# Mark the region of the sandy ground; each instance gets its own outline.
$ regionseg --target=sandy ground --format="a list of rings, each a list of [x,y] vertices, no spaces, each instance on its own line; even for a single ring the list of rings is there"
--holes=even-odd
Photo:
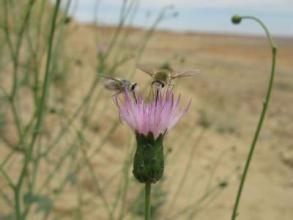
[[[199,69],[201,73],[192,78],[178,80],[175,91],[182,94],[186,104],[192,98],[192,106],[185,118],[168,135],[165,146],[168,151],[164,180],[152,187],[159,192],[164,196],[154,196],[154,202],[163,201],[159,206],[158,219],[197,219],[206,220],[211,219],[224,220],[230,217],[243,165],[256,127],[268,81],[271,56],[266,40],[262,38],[217,35],[198,33],[184,33],[156,32],[147,45],[146,49],[139,62],[159,65],[166,62],[180,70]],[[279,39],[275,40],[279,48],[275,83],[271,103],[250,169],[240,206],[238,220],[291,220],[293,216],[293,146],[292,142],[293,118],[293,104],[292,100],[293,90],[293,39]],[[134,180],[129,169],[130,181],[124,181],[122,173],[125,162],[133,150],[133,136],[125,124],[119,125],[115,131],[107,135],[113,123],[120,123],[110,94],[104,90],[94,110],[91,122],[96,129],[86,132],[87,143],[83,144],[87,155],[91,155],[90,161],[107,200],[113,204],[115,195],[123,185],[128,187],[127,193],[120,196],[126,200],[118,203],[116,215],[123,213],[122,208],[127,212],[126,219],[143,219],[134,215],[130,208],[142,186]],[[68,99],[75,105],[84,94],[95,71],[96,59],[96,35],[100,45],[107,45],[109,37],[114,31],[110,28],[97,29],[91,26],[84,26],[72,23],[67,29],[66,49],[70,66],[70,78],[66,84],[66,91],[71,95]],[[96,181],[92,180],[86,168],[82,168],[77,175],[79,180],[77,185],[66,187],[63,195],[56,198],[56,202],[50,219],[77,219],[77,207],[79,203],[78,191],[81,191],[83,204],[80,211],[85,219],[106,219],[106,211],[101,205],[101,200],[94,195]],[[131,30],[126,42],[120,45],[117,51],[131,54],[140,44],[144,33],[140,30]],[[134,68],[135,60],[132,59],[115,72],[117,76],[128,77],[129,73],[134,73],[134,80],[142,84],[150,81],[146,75]],[[53,115],[46,119],[46,126],[50,128],[46,139],[54,137],[54,128],[59,126]],[[210,125],[207,129],[199,123],[205,119]],[[9,151],[0,145],[1,155],[5,155]],[[17,172],[18,166],[13,166],[10,173]],[[42,219],[33,213],[30,219]],[[3,216],[7,214],[8,207],[4,206]],[[105,144],[99,149],[100,143],[104,140]],[[63,178],[60,173],[60,179],[55,177],[57,182]],[[70,106],[66,106],[66,110],[70,112]],[[44,178],[40,173],[40,182]],[[63,166],[70,167],[69,162]],[[60,152],[64,143],[59,146]],[[94,153],[98,147],[99,153]]]

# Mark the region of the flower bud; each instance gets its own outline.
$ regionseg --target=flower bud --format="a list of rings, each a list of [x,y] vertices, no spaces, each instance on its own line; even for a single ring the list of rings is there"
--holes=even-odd
[[[235,15],[231,18],[232,23],[235,24],[239,24],[241,22],[242,18],[241,16]]]
[[[164,170],[164,162],[163,141],[164,135],[162,134],[155,139],[154,134],[150,133],[146,136],[142,134],[136,133],[137,148],[135,153],[134,160],[133,169],[133,173],[137,180],[142,183],[154,183],[158,181],[162,177]]]

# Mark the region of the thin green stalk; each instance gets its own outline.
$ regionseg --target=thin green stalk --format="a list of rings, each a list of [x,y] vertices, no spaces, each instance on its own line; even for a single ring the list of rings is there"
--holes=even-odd
[[[42,38],[40,37],[42,32],[42,27],[44,22],[45,6],[46,0],[42,0],[40,7],[39,14],[37,15],[38,19],[36,26],[37,26],[36,31],[36,37],[34,38],[36,47],[34,56],[35,60],[34,62],[35,64],[34,72],[33,76],[34,82],[33,81],[34,100],[35,104],[37,104],[39,95],[40,83],[39,76],[40,78],[39,74],[41,66],[41,58],[43,54],[43,49]]]
[[[9,1],[5,0],[3,9],[4,11],[3,16],[4,14],[4,26],[3,31],[4,29],[5,36],[9,49],[11,57],[11,59],[13,63],[13,82],[11,92],[8,97],[11,104],[11,107],[16,126],[18,134],[21,140],[21,125],[20,118],[15,106],[14,97],[16,92],[17,80],[17,76],[18,60],[19,48],[21,44],[22,34],[22,29],[20,32],[17,41],[16,46],[17,44],[15,51],[14,51],[12,39],[11,35],[11,31],[9,28],[9,20],[8,22],[9,10],[8,2]],[[22,27],[24,27],[26,23],[27,19],[25,19],[25,20]]]
[[[77,190],[77,197],[78,205],[76,209],[76,215],[75,213],[76,217],[74,217],[78,220],[82,220],[83,218],[83,209],[82,211],[84,204],[83,199],[83,195],[82,188],[81,184],[77,183],[79,184],[76,184]]]
[[[31,13],[33,6],[33,5],[35,1],[34,0],[30,0],[27,6],[25,15],[23,21],[22,26],[21,24],[20,30],[17,34],[17,38],[15,51],[11,50],[12,55],[13,67],[13,83],[10,96],[10,99],[12,111],[17,129],[20,141],[21,143],[23,139],[22,130],[22,125],[21,118],[17,110],[17,107],[15,102],[15,98],[18,88],[18,76],[19,62],[20,50],[22,45],[24,32],[27,27]],[[8,42],[9,41],[9,37],[7,37]],[[11,49],[13,49],[12,46]]]
[[[3,158],[0,164],[0,169],[4,169],[4,167],[6,164],[6,162],[7,164],[14,155],[15,153],[15,151],[10,151],[4,159]]]
[[[0,176],[2,176],[6,182],[8,186],[12,188],[13,190],[14,186],[13,181],[12,180],[8,174],[1,168],[3,167],[0,167]]]
[[[129,185],[129,179],[130,181],[129,175],[129,171],[131,167],[131,159],[134,153],[133,150],[130,150],[130,149],[130,147],[128,147],[126,155],[126,157],[122,171],[123,173],[123,182],[121,190],[121,194],[120,192],[116,197],[116,203],[117,205],[120,198],[120,194],[121,196],[121,205],[119,217],[116,219],[120,220],[123,220],[125,215],[125,209],[127,202],[126,203],[128,189]],[[116,204],[113,209],[113,213],[115,213],[115,209],[117,206]],[[133,146],[133,144],[130,144],[127,146]],[[134,140],[130,141],[133,142],[133,141]],[[135,149],[133,148],[131,148],[131,149]]]
[[[58,160],[54,162],[55,164],[53,165],[55,165],[51,172],[49,172],[45,179],[40,186],[38,192],[38,194],[41,194],[44,189],[48,188],[48,187],[52,180],[53,181],[55,176],[57,175],[61,175],[58,172],[65,162],[68,156],[70,156],[75,149],[74,148],[71,144],[70,147],[62,154]]]
[[[144,212],[145,216],[145,220],[151,220],[151,200],[150,196],[151,192],[151,183],[145,183],[145,214]]]
[[[98,153],[100,152],[105,145],[110,136],[118,129],[120,121],[118,120],[116,120],[112,125],[112,126],[104,137],[99,143],[94,151],[89,157],[92,158]]]
[[[160,22],[166,18],[166,14],[170,8],[168,5],[167,7],[163,8],[158,16],[151,26],[146,32],[142,41],[141,45],[138,49],[137,56],[136,54],[135,62],[136,64],[139,63],[140,60],[146,47],[149,40],[153,34],[156,28],[159,24]],[[133,75],[132,73],[131,75]]]
[[[70,126],[76,130],[75,132],[76,136],[73,140],[71,144],[68,144],[69,147],[63,152],[63,153],[56,161],[50,160],[47,161],[48,164],[54,164],[54,169],[53,167],[50,173],[49,173],[38,189],[37,194],[42,194],[43,192],[43,190],[48,189],[48,187],[49,185],[56,175],[59,175],[58,171],[60,171],[60,168],[64,166],[63,164],[65,163],[68,157],[73,155],[79,146],[77,143],[79,142],[79,133],[82,131],[78,131],[78,130],[74,125]],[[70,120],[65,113],[60,115],[63,119],[64,117],[67,121],[66,120],[65,124],[69,122]],[[48,159],[47,154],[46,157],[43,159]],[[40,155],[39,157],[36,158],[40,158]]]
[[[192,216],[194,212],[200,210],[200,207],[203,208],[201,205],[209,198],[217,192],[223,189],[223,188],[219,186],[219,183],[217,183],[206,191],[196,200],[182,209],[180,210],[176,213],[170,216],[163,218],[166,220],[177,219],[181,219],[184,217],[179,217],[189,212],[190,210]],[[224,181],[229,182],[235,175],[234,176],[235,172],[239,169],[235,169],[230,173],[221,179]],[[198,179],[202,179],[197,177],[196,180],[198,183]],[[195,219],[193,218],[192,218],[190,219]]]
[[[91,162],[89,157],[87,156],[86,151],[82,145],[82,142],[84,141],[79,141],[80,143],[79,147],[80,147],[85,164],[89,170],[89,171],[94,183],[95,183],[97,193],[108,212],[109,219],[113,219],[113,214],[111,210],[111,208],[101,188],[100,183],[96,175],[95,176],[94,168]],[[81,130],[77,130],[76,141],[75,141],[76,143],[79,139],[84,140],[85,139],[83,135],[82,134],[82,130],[85,130],[84,129],[83,125],[81,129]]]
[[[4,187],[3,186],[0,190],[0,195],[1,201],[2,199],[5,203],[5,205],[10,206],[8,207],[13,208],[13,202],[10,196],[6,194]]]
[[[14,57],[14,65],[13,76],[14,82],[13,80],[13,85],[11,93],[11,98],[13,102],[14,99],[17,91],[18,85],[18,77],[19,59],[20,51],[22,44],[23,39],[23,35],[27,26],[30,16],[33,5],[35,2],[35,0],[30,0],[30,2],[28,3],[26,11],[23,22],[21,26],[20,30],[18,34],[18,38],[16,43],[16,47]]]
[[[120,17],[118,27],[117,27],[113,36],[110,43],[106,53],[104,59],[107,59],[110,54],[112,51],[116,42],[117,41],[120,34],[124,25],[127,14],[125,16],[125,11],[127,7],[127,1],[129,0],[123,0],[123,1],[120,12]]]
[[[135,14],[137,13],[138,9],[139,1],[131,0],[128,6],[129,7],[125,9],[124,18],[124,26],[132,26],[132,24],[134,20]],[[126,29],[121,33],[121,35],[119,41],[117,41],[116,46],[118,48],[124,47],[124,46],[129,38],[129,35],[132,33]],[[120,60],[121,54],[125,53],[122,51],[124,50],[118,50],[114,55],[113,60],[116,62],[119,58]]]
[[[39,156],[44,157],[50,153],[57,145],[62,138],[66,133],[77,117],[88,104],[92,96],[96,90],[97,85],[99,78],[95,77],[92,84],[87,93],[80,104],[76,109],[70,118],[67,124],[64,125],[61,129],[57,136],[54,138],[52,142],[48,144],[45,149],[47,149],[46,151],[41,153]]]
[[[15,205],[15,212],[17,220],[23,220],[21,208],[21,191],[24,180],[27,174],[28,165],[32,158],[33,149],[42,125],[43,120],[45,113],[45,107],[47,99],[49,92],[49,88],[52,77],[51,76],[52,72],[51,71],[51,58],[53,46],[53,42],[55,31],[55,26],[60,5],[61,0],[57,0],[56,3],[53,14],[50,32],[48,42],[48,50],[44,81],[43,86],[42,95],[38,104],[36,112],[36,123],[33,131],[32,138],[25,155],[24,162],[21,172],[16,185],[14,193]]]
[[[194,157],[194,153],[197,148],[198,145],[201,141],[205,133],[206,129],[202,129],[200,133],[197,137],[195,141],[194,142],[194,146],[191,147],[191,152],[189,153],[189,157],[186,164],[185,169],[184,169],[182,177],[177,187],[173,197],[168,208],[168,210],[172,210],[173,206],[178,198],[178,196],[183,187],[189,172],[192,166],[192,164]],[[183,146],[185,145],[180,145]],[[188,137],[187,139],[189,139]]]
[[[251,16],[233,16],[231,21],[235,24],[239,24],[240,23],[242,19],[250,19],[256,21],[264,30],[268,39],[271,48],[272,56],[271,73],[267,91],[265,99],[263,103],[263,106],[257,126],[247,158],[243,172],[238,190],[235,201],[231,218],[231,220],[235,220],[238,215],[238,209],[242,193],[246,178],[256,145],[258,139],[263,123],[268,107],[271,95],[274,80],[275,72],[276,59],[277,49],[272,40],[271,34],[270,34],[268,29],[267,28],[261,20],[255,17]]]
[[[112,219],[114,219],[113,218],[110,206],[101,188],[99,179],[98,178],[95,174],[93,165],[91,163],[87,155],[86,156],[85,148],[84,150],[81,146],[81,150],[84,161],[89,171],[91,176],[96,187],[96,192],[99,196],[104,205],[107,210],[109,218]]]
[[[11,57],[12,60],[14,60],[14,50],[12,41],[9,28],[8,15],[9,9],[8,2],[9,1],[5,0],[4,3],[3,11],[4,19],[3,29],[5,34],[5,37],[7,42]]]

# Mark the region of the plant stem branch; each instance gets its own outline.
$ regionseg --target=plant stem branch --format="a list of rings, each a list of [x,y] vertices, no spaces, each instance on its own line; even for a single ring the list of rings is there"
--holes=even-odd
[[[52,53],[54,36],[55,32],[55,27],[60,4],[62,0],[57,0],[56,3],[53,14],[50,32],[48,42],[48,49],[47,60],[46,65],[45,76],[43,84],[42,96],[41,96],[37,106],[36,115],[36,123],[33,132],[31,141],[26,151],[24,160],[24,164],[17,182],[14,193],[16,218],[18,220],[24,220],[21,208],[21,191],[24,180],[27,174],[27,170],[30,162],[32,158],[33,150],[35,144],[41,128],[42,126],[43,119],[45,115],[45,111],[46,103],[49,92],[49,88],[52,77],[51,64],[51,58]]]

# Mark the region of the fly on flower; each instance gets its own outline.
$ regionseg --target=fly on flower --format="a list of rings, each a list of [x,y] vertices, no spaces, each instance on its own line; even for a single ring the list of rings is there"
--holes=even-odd
[[[131,92],[135,100],[136,100],[135,90],[138,88],[137,83],[127,80],[104,75],[102,76],[103,80],[103,84],[106,89],[111,91],[115,92],[113,96],[116,96],[126,91],[127,91]]]
[[[138,69],[152,77],[152,85],[156,87],[163,88],[167,86],[171,87],[172,85],[173,80],[177,79],[178,78],[189,77],[194,76],[199,73],[199,70],[195,70],[179,71],[175,70],[168,65],[169,66],[163,66],[159,68],[152,68],[149,66],[140,64],[139,66],[138,64]]]
[[[154,183],[162,177],[164,169],[163,141],[166,134],[180,119],[187,111],[190,105],[190,103],[183,109],[180,108],[181,97],[179,96],[176,98],[172,90],[168,89],[167,91],[159,90],[157,98],[147,103],[142,96],[137,96],[137,100],[133,100],[126,89],[125,91],[123,100],[116,95],[115,100],[116,104],[119,110],[120,116],[129,126],[135,132],[137,143],[137,149],[135,154],[133,174],[140,182],[147,183]]]

